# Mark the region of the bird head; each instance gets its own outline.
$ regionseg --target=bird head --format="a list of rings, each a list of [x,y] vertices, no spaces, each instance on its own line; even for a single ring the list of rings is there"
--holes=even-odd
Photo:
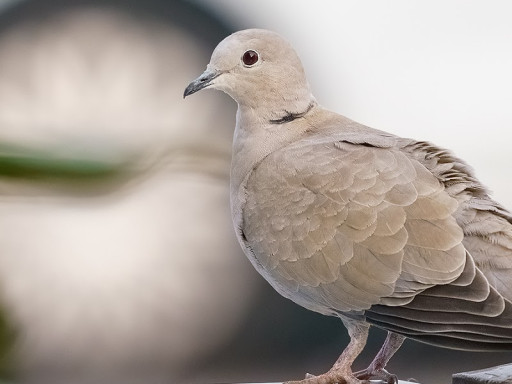
[[[274,110],[293,111],[301,110],[303,103],[306,107],[314,100],[309,87],[301,61],[293,48],[287,41],[275,32],[259,29],[249,29],[234,33],[221,41],[215,49],[205,71],[195,80],[190,83],[185,90],[184,97],[188,96],[204,88],[211,88],[223,91],[229,95],[240,105],[256,108],[270,108]]]

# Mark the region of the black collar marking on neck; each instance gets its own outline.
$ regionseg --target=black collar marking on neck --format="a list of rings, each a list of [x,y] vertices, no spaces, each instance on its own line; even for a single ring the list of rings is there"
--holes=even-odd
[[[271,125],[272,124],[282,124],[290,122],[295,120],[304,116],[314,107],[315,103],[311,102],[305,111],[299,113],[295,113],[291,112],[285,110],[286,115],[279,119],[274,119],[270,120]]]

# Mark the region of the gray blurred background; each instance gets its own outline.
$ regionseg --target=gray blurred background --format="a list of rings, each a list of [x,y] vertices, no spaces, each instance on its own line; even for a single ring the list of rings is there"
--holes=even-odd
[[[509,2],[443,1],[281,1],[59,0],[5,0],[0,3],[0,321],[1,379],[16,383],[202,383],[274,381],[302,377],[305,372],[319,373],[328,369],[349,340],[340,321],[309,312],[280,297],[256,273],[235,242],[229,211],[228,178],[235,105],[226,95],[206,91],[182,101],[183,88],[204,70],[214,46],[233,30],[258,26],[281,32],[298,50],[320,103],[365,124],[406,136],[429,140],[453,150],[475,167],[477,175],[494,190],[497,199],[512,209],[509,141],[512,127],[512,44],[512,7]],[[403,379],[413,377],[425,384],[449,383],[451,373],[512,361],[512,353],[490,354],[447,351],[408,341],[388,367]],[[378,349],[386,333],[374,329],[368,347],[355,366],[364,369]]]

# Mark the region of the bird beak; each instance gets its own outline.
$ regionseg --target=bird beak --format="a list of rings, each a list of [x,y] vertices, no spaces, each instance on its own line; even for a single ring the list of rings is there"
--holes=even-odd
[[[186,88],[183,96],[184,98],[210,85],[213,80],[219,76],[222,72],[215,70],[207,68],[200,76],[189,84]]]

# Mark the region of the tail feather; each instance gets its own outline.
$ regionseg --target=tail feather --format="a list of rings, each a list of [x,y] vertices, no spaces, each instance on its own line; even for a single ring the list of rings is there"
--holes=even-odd
[[[512,303],[501,295],[496,289],[489,285],[488,281],[479,269],[475,267],[471,257],[468,253],[464,273],[451,284],[435,286],[420,293],[410,302],[401,306],[375,305],[365,312],[366,320],[374,325],[422,342],[439,346],[455,349],[482,351],[512,351]]]

